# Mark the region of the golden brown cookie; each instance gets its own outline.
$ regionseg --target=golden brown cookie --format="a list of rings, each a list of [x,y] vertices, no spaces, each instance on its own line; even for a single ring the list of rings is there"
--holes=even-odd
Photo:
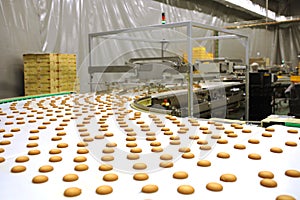
[[[191,151],[192,150],[188,147],[181,147],[177,150],[180,152],[186,153]]]
[[[250,139],[249,138],[248,143],[255,144],[259,144],[261,142],[257,139]]]
[[[170,168],[174,166],[173,162],[169,161],[163,161],[165,162],[160,162],[159,166],[163,168]]]
[[[109,164],[103,164],[99,166],[99,170],[102,171],[109,171],[113,169],[113,166]]]
[[[220,184],[215,182],[211,182],[207,184],[206,187],[208,190],[215,191],[222,191],[223,190],[223,186]]]
[[[48,177],[44,175],[39,175],[35,176],[32,180],[32,182],[37,184],[47,182],[48,181]]]
[[[261,158],[262,157],[258,154],[256,153],[252,153],[248,155],[248,158],[251,159],[256,160],[260,160]]]
[[[145,193],[153,193],[158,191],[158,186],[153,184],[148,184],[150,185],[146,185],[142,188],[142,192]]]
[[[59,149],[51,149],[49,152],[49,154],[60,154],[62,151]]]
[[[39,169],[39,172],[45,173],[53,171],[54,168],[50,165],[43,165],[45,166],[41,166]]]
[[[294,129],[290,129],[286,131],[289,133],[296,134],[298,133],[298,130]]]
[[[32,150],[28,151],[28,155],[36,155],[40,154],[40,150],[34,149],[36,150]]]
[[[20,173],[25,171],[26,169],[26,167],[21,165],[16,165],[18,166],[13,166],[15,167],[11,168],[11,172],[14,173]]]
[[[297,143],[293,141],[288,141],[284,143],[286,144],[284,145],[293,147],[297,146]]]
[[[242,144],[235,144],[234,147],[236,149],[241,149],[239,150],[246,149],[246,146]]]
[[[182,154],[182,158],[189,159],[191,159],[195,157],[193,153],[189,152],[188,153],[184,153]]]
[[[288,195],[280,195],[276,197],[276,200],[295,200],[297,199],[292,196]]]
[[[188,178],[188,173],[184,171],[178,171],[174,173],[173,174],[173,178],[178,179],[184,179]]]
[[[133,179],[139,181],[143,181],[148,179],[149,178],[148,174],[144,173],[136,173],[135,175],[134,173]]]
[[[133,169],[140,170],[146,169],[147,167],[148,166],[144,163],[136,163],[133,165]]]
[[[99,186],[96,190],[96,193],[100,195],[105,195],[109,194],[113,192],[113,188],[111,186],[105,185],[101,185],[103,186]]]
[[[62,157],[60,156],[52,156],[49,158],[49,162],[58,162],[62,161]]]
[[[162,154],[160,157],[161,160],[172,160],[173,158],[173,156],[169,154]]]
[[[285,173],[286,176],[292,177],[296,178],[297,176],[297,178],[300,177],[300,171],[291,169],[290,170],[286,170]]]
[[[88,159],[84,156],[78,156],[74,158],[73,161],[76,162],[84,162]]]
[[[274,174],[272,172],[268,171],[260,171],[258,174],[258,176],[262,178],[273,179],[274,178]]]
[[[118,175],[113,173],[108,173],[110,174],[106,174],[103,176],[103,180],[106,181],[110,182],[118,180]]]
[[[211,166],[211,162],[207,160],[199,160],[197,163],[197,165],[203,167],[207,167]]]
[[[78,164],[80,165],[76,165],[74,169],[76,170],[74,171],[85,171],[89,169],[89,166],[85,164]]]
[[[276,187],[277,187],[277,182],[275,180],[271,179],[265,179],[267,178],[263,179],[260,181],[260,183],[261,185],[267,187],[271,188]]]
[[[27,156],[20,156],[16,158],[15,160],[16,161],[14,162],[21,163],[29,161],[29,157]]]
[[[69,187],[71,188],[67,188],[64,192],[64,196],[69,197],[73,197],[77,196],[81,194],[81,189],[76,187]]]
[[[114,156],[110,156],[108,155],[106,156],[102,156],[101,159],[103,161],[113,161],[114,160]]]
[[[237,179],[235,175],[233,174],[223,174],[220,176],[220,180],[226,182],[235,182]]]
[[[271,152],[276,153],[282,153],[283,151],[281,148],[277,147],[272,147],[270,150]]]
[[[177,192],[185,195],[193,194],[195,190],[194,189],[192,186],[188,185],[181,185],[177,188]]]
[[[217,157],[221,158],[226,159],[230,158],[230,154],[229,154],[225,152],[219,152],[217,155]]]

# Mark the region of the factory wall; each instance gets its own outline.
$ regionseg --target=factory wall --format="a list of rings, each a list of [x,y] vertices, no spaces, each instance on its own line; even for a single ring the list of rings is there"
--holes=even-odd
[[[25,53],[47,53],[51,52],[62,53],[77,53],[78,73],[81,84],[81,92],[85,92],[89,91],[87,67],[88,45],[88,34],[91,33],[126,28],[152,25],[161,23],[161,13],[165,11],[167,18],[167,23],[186,21],[191,20],[202,23],[220,27],[225,26],[226,22],[222,19],[203,12],[199,9],[186,9],[168,5],[156,1],[142,0],[91,0],[87,1],[81,0],[73,0],[69,1],[57,0],[26,0],[22,1],[12,0],[5,0],[0,2],[0,22],[1,26],[0,33],[0,98],[3,98],[23,95],[23,72],[22,55]],[[255,55],[257,51],[267,51],[267,54],[271,55],[271,43],[261,42],[268,38],[263,31],[253,29],[244,32],[248,34],[253,38],[250,50],[250,55]],[[230,45],[228,49],[226,43],[220,45],[220,50],[226,56],[235,58],[239,57],[244,58],[241,50],[243,47],[238,43]],[[115,52],[114,47],[106,47],[106,53],[109,54]],[[117,77],[110,77],[109,80],[119,78]],[[267,49],[263,44],[269,45]]]

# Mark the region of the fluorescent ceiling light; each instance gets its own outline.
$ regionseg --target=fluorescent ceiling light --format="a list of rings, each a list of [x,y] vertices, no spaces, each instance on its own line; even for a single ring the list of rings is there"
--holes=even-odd
[[[215,1],[220,2],[227,6],[230,4],[244,9],[257,14],[261,16],[267,17],[269,19],[276,21],[282,21],[286,19],[284,16],[276,16],[276,13],[268,9],[266,13],[266,9],[257,4],[255,4],[249,0],[217,0]]]

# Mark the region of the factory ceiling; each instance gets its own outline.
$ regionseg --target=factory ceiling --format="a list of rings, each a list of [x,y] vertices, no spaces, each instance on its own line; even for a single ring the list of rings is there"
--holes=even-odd
[[[216,16],[230,23],[244,21],[264,20],[266,19],[270,21],[284,21],[292,16],[300,16],[300,7],[299,0],[213,0],[209,1],[205,0],[155,0],[174,6],[194,10]]]

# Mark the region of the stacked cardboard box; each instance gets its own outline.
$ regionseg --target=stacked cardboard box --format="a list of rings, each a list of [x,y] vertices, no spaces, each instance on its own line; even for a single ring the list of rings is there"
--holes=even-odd
[[[200,47],[194,47],[192,50],[192,64],[194,64],[196,60],[204,60],[213,59],[213,55],[212,53],[208,53],[206,52],[206,48],[202,46],[198,46]],[[184,62],[188,62],[188,57],[186,52],[185,54],[184,52],[183,57]]]
[[[76,76],[76,54],[57,54],[49,53],[47,54],[23,54],[24,68],[24,74],[25,96],[49,93],[55,93],[63,91],[73,91],[78,88],[74,86],[77,81]]]

